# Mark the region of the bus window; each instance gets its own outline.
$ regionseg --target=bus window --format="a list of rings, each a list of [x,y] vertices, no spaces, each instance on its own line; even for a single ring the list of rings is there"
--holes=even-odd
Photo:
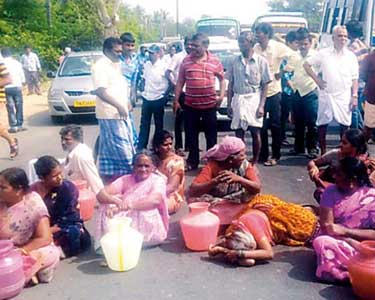
[[[322,32],[327,32],[328,27],[328,23],[331,12],[331,9],[329,8],[327,8],[326,13],[324,17],[324,21],[323,25]]]
[[[338,19],[340,10],[340,8],[336,7],[334,10],[333,14],[332,19],[331,27],[329,32],[332,34],[333,29],[337,24]]]

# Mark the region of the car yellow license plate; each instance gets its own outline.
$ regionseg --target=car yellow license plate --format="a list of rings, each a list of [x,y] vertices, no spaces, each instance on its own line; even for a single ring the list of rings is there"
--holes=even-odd
[[[75,100],[74,103],[74,107],[94,107],[95,105],[95,100]]]

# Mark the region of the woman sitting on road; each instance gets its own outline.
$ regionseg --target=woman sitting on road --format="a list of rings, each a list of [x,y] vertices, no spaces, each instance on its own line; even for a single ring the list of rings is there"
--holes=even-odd
[[[37,161],[34,166],[40,181],[34,183],[30,188],[41,196],[48,209],[50,217],[50,224],[55,244],[61,247],[62,251],[62,257],[68,257],[76,255],[88,249],[91,244],[91,238],[82,221],[78,207],[78,199],[79,193],[75,185],[70,181],[63,179],[62,172],[62,168],[58,160],[51,156],[42,156]]]
[[[180,209],[184,200],[184,185],[185,179],[184,166],[184,162],[183,158],[177,155],[173,151],[173,138],[172,134],[164,130],[159,133],[155,133],[153,140],[153,148],[155,153],[157,157],[157,163],[156,161],[157,169],[161,175],[166,177],[167,183],[166,192],[167,190],[168,204],[168,213],[170,214],[174,213],[179,209]]]
[[[221,219],[221,224],[229,224],[235,215],[244,208],[245,204],[254,196],[260,192],[261,186],[256,167],[251,164],[246,158],[246,147],[243,141],[236,137],[226,136],[220,143],[208,150],[204,157],[209,161],[193,181],[189,189],[189,202],[206,201],[212,203],[211,210],[220,216],[223,215],[220,211],[228,211],[227,217]]]
[[[339,149],[334,149],[326,153],[322,156],[310,161],[307,166],[310,178],[315,183],[317,188],[314,193],[314,197],[319,203],[320,201],[321,195],[327,187],[333,184],[336,170],[339,166],[339,161],[345,157],[355,157],[364,161],[368,158],[367,151],[367,146],[365,138],[361,130],[355,129],[349,129],[343,134]],[[323,167],[327,167],[324,169],[319,169]]]
[[[59,260],[59,251],[57,247],[53,245],[49,222],[49,214],[47,209],[40,196],[36,193],[29,190],[29,182],[24,170],[17,168],[9,168],[0,172],[0,240],[6,239],[10,239],[22,252],[24,260],[24,269],[27,283],[32,278],[35,285],[38,282],[50,282],[53,278],[54,272]]]
[[[155,168],[151,156],[147,151],[142,151],[134,156],[133,169],[132,174],[122,176],[109,185],[104,188],[109,196],[98,195],[98,200],[100,204],[98,231],[98,240],[107,232],[108,218],[115,216],[126,216],[132,219],[131,226],[140,232],[144,235],[144,245],[158,245],[166,239],[169,225],[168,220],[168,213],[166,191],[166,179],[155,173]],[[108,203],[117,203],[115,205]]]
[[[247,206],[232,223],[227,229],[224,236],[218,238],[218,243],[210,247],[209,254],[212,257],[224,258],[233,263],[245,266],[252,266],[259,260],[271,260],[273,256],[272,246],[276,244],[282,244],[292,246],[302,246],[310,243],[319,231],[319,225],[317,217],[308,209],[296,204],[285,202],[274,196],[270,195],[257,195],[249,202]]]
[[[344,281],[349,279],[347,264],[348,259],[357,253],[357,248],[360,241],[367,240],[375,240],[375,188],[371,187],[365,164],[356,158],[350,157],[346,157],[340,161],[340,166],[336,174],[335,183],[326,189],[322,195],[320,206],[320,221],[322,232],[326,235],[321,235],[314,240],[313,245],[317,255],[318,265],[316,273],[317,277],[323,280],[330,281]]]

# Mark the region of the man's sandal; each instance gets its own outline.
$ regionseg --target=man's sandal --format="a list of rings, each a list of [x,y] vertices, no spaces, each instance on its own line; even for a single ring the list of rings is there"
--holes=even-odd
[[[270,159],[268,159],[265,163],[264,161],[264,166],[276,166],[278,164],[278,160],[277,160],[273,158]]]
[[[17,138],[14,138],[14,143],[12,144],[10,144],[10,157],[11,159],[15,158],[18,154],[19,150],[19,147]]]

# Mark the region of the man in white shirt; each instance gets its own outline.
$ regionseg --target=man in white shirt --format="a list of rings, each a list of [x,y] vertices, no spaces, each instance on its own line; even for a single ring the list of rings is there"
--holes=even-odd
[[[21,60],[22,65],[25,73],[27,85],[28,85],[28,89],[29,95],[34,94],[34,90],[38,95],[41,95],[39,84],[39,72],[41,71],[41,67],[39,59],[37,55],[33,51],[32,53],[32,48],[29,46],[25,46],[24,49],[25,53],[22,55]]]
[[[170,82],[174,90],[176,85],[178,77],[180,67],[183,60],[189,53],[190,55],[191,47],[190,49],[191,36],[185,36],[184,43],[184,50],[178,53],[173,56],[169,65],[166,72],[166,76]],[[175,146],[176,154],[184,156],[182,136],[184,114],[183,114],[185,94],[183,90],[179,99],[180,108],[175,109],[175,122],[174,126],[175,142]],[[186,140],[185,138],[185,149],[187,149]]]
[[[5,86],[6,100],[6,105],[8,116],[9,127],[11,127],[7,130],[11,133],[14,133],[27,130],[27,129],[23,127],[23,102],[22,87],[25,82],[25,77],[23,69],[21,63],[19,62],[11,56],[11,52],[9,48],[2,48],[1,53],[4,58],[4,62],[7,69],[11,78],[11,83]]]
[[[307,60],[303,65],[306,71],[319,87],[319,101],[317,122],[318,130],[318,138],[322,155],[326,152],[326,134],[328,125],[334,118],[340,125],[340,137],[351,124],[352,110],[357,106],[358,94],[358,87],[359,67],[357,59],[354,53],[347,49],[348,34],[345,26],[335,26],[333,30],[333,47],[322,49],[315,55]],[[313,71],[312,65],[323,75],[321,77]]]
[[[75,125],[67,125],[60,130],[61,142],[63,150],[68,152],[68,154],[64,164],[64,177],[69,180],[73,181],[78,180],[82,180],[86,181],[89,188],[97,195],[104,187],[103,183],[100,177],[93,158],[92,150],[87,145],[83,143],[83,131],[81,126]]]
[[[97,96],[96,101],[96,116],[98,120],[100,131],[99,148],[98,152],[99,160],[99,174],[104,182],[108,183],[123,175],[128,174],[132,171],[132,162],[135,151],[135,137],[132,129],[133,127],[131,118],[129,118],[129,90],[127,82],[122,73],[120,61],[120,57],[122,53],[121,39],[110,37],[103,42],[103,50],[104,56],[95,63],[92,69],[92,76],[95,92]]]
[[[161,52],[162,51],[160,47],[154,44],[149,47],[148,49],[150,61],[146,62],[144,66],[143,78],[145,79],[145,88],[142,94],[143,103],[142,104],[141,120],[139,137],[138,150],[146,149],[148,144],[152,116],[154,117],[155,129],[155,133],[163,130],[164,120],[164,114],[165,98],[169,83],[165,75],[167,66],[165,64],[160,58]]]

